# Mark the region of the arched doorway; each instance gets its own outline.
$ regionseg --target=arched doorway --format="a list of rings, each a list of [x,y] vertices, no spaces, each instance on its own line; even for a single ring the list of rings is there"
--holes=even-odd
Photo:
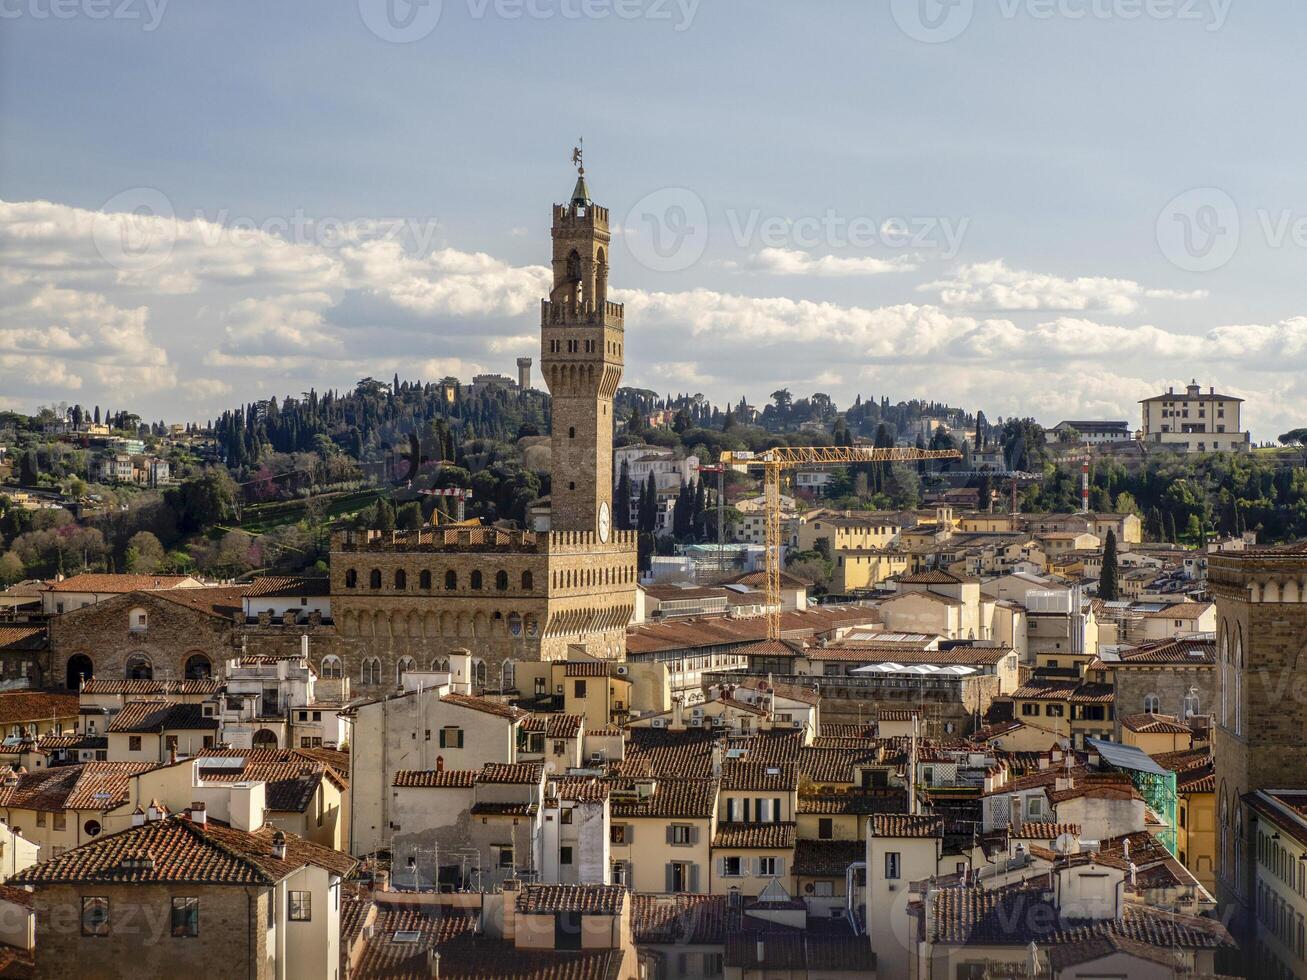
[[[252,736],[252,744],[255,749],[275,749],[279,746],[276,734],[267,729],[260,729]]]
[[[130,655],[127,659],[125,665],[125,679],[130,680],[153,680],[152,662],[148,656],[139,653]]]
[[[212,676],[212,663],[206,655],[198,653],[187,658],[184,669],[184,676],[186,680],[209,680]]]
[[[76,654],[68,659],[66,670],[66,685],[69,690],[79,690],[83,681],[93,676],[93,663],[90,657],[84,654]]]

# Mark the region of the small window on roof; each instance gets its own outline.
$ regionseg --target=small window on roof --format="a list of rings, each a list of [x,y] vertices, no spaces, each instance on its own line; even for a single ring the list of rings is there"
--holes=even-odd
[[[398,930],[393,934],[392,941],[396,943],[416,943],[420,941],[421,937],[420,931],[416,930]]]

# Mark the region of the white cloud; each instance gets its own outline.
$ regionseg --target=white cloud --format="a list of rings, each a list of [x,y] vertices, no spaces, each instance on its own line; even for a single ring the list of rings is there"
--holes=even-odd
[[[818,256],[798,249],[764,248],[750,257],[741,267],[747,270],[779,276],[809,276],[825,278],[869,276],[896,272],[913,271],[918,267],[914,256],[901,256],[891,259],[863,256],[858,257]]]
[[[1010,268],[1002,259],[962,266],[950,277],[918,286],[919,291],[937,293],[942,304],[948,307],[974,310],[1052,312],[1098,312],[1119,315],[1127,315],[1138,311],[1141,298],[1188,300],[1205,298],[1207,292],[1200,290],[1187,293],[1168,290],[1148,290],[1132,280],[1101,277],[1079,277],[1072,279]]]

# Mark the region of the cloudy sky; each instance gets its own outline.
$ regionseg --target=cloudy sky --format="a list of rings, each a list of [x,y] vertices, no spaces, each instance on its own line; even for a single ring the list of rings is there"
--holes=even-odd
[[[571,191],[570,147],[583,134],[591,190],[616,224],[612,285],[627,306],[627,383],[763,402],[772,390],[942,400],[999,415],[1138,419],[1137,399],[1194,379],[1248,399],[1246,422],[1260,440],[1307,421],[1307,196],[1300,60],[1307,6],[1292,0],[693,0],[221,0],[4,0],[0,5],[0,406],[25,409],[60,401],[133,409],[147,417],[199,421],[232,404],[399,373],[409,379],[512,370],[517,355],[538,355],[536,310],[547,285],[549,204]]]

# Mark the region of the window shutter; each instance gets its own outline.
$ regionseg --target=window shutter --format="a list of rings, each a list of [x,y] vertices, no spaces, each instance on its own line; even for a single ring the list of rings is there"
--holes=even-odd
[[[446,732],[444,728],[439,729],[439,746],[443,748],[446,747]]]
[[[718,871],[719,877],[726,877],[726,860],[724,857],[718,859],[719,869]]]
[[[754,861],[754,875],[757,877],[763,877],[765,872],[764,873],[763,858],[756,858]]]
[[[785,872],[785,859],[782,857],[777,857],[775,861],[776,877],[782,877]]]
[[[625,825],[624,836],[624,842],[628,845],[633,843],[635,826],[629,824]]]
[[[674,883],[673,879],[674,875],[674,868],[672,863],[665,864],[665,891],[669,893],[673,892]]]
[[[699,828],[696,826],[691,826],[689,832],[689,842],[693,845],[699,843]],[[694,868],[697,874],[697,864]]]
[[[690,872],[689,891],[696,893],[699,891],[699,866],[696,862],[695,864],[690,865]]]
[[[780,823],[781,821],[781,798],[775,798],[772,803],[772,818],[773,822]]]
[[[666,843],[670,845],[674,843],[674,833],[673,828],[670,824],[665,827],[666,835]]]
[[[752,798],[745,798],[743,802],[743,822],[748,823],[752,822],[751,819],[751,808]]]

